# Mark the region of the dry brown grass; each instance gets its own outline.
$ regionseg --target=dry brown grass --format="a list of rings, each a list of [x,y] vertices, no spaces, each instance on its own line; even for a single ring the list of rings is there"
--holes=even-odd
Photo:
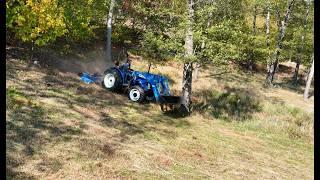
[[[27,69],[24,62],[7,59],[7,119],[6,134],[7,154],[7,177],[14,179],[199,179],[207,178],[212,179],[313,179],[313,144],[309,142],[313,129],[305,129],[313,124],[313,117],[304,110],[312,109],[314,103],[302,101],[301,94],[282,88],[266,89],[261,85],[262,75],[249,75],[241,71],[223,72],[215,68],[202,69],[198,80],[193,83],[194,105],[198,107],[189,118],[176,118],[163,114],[157,104],[136,104],[128,101],[126,95],[112,93],[104,90],[98,85],[83,85],[76,76],[59,72],[54,74],[46,69],[33,68]],[[177,96],[181,91],[182,65],[177,62],[164,66],[159,66],[150,72],[168,75],[172,89]],[[147,70],[146,62],[138,61],[133,64],[134,69]],[[302,117],[310,117],[309,121],[300,122]],[[247,102],[258,102],[257,107]],[[284,131],[288,126],[294,130]],[[299,137],[289,136],[298,133]],[[296,109],[303,105],[304,109]],[[45,82],[53,85],[48,87]],[[239,119],[238,114],[244,117]],[[291,105],[296,108],[286,107]]]

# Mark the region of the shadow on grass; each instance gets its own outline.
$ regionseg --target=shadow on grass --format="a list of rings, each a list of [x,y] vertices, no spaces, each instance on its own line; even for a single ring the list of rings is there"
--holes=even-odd
[[[280,83],[274,83],[275,86],[277,87],[277,86],[283,89],[297,93],[302,94],[304,93],[305,82],[301,79],[299,79],[296,85],[294,85],[292,79],[290,78],[283,78]]]
[[[199,77],[202,78],[217,78],[215,77],[221,78],[222,75],[230,73],[232,71],[230,71],[224,70],[226,71],[215,73],[210,73],[209,75],[201,76]]]
[[[130,136],[144,133],[144,127],[136,125],[137,124],[132,123],[127,120],[123,119],[115,119],[111,117],[107,114],[105,113],[101,113],[101,121],[104,125],[120,130],[120,137],[122,137],[122,141],[126,139],[127,139],[128,134]]]
[[[20,98],[20,105],[17,100],[11,99],[17,102],[8,102],[10,110],[7,117],[6,124],[6,148],[7,152],[6,159],[6,169],[8,178],[19,179],[33,179],[33,177],[23,172],[19,172],[15,169],[17,168],[25,163],[25,161],[41,151],[43,147],[54,142],[63,141],[66,137],[71,138],[75,135],[79,135],[83,133],[82,129],[75,127],[69,126],[61,122],[50,121],[47,110],[40,106],[27,104],[26,105]],[[62,168],[62,165],[58,159],[54,159],[54,163],[45,167],[50,171],[57,171]],[[19,154],[19,156],[14,156],[14,154]]]
[[[197,111],[201,113],[209,113],[211,116],[228,121],[236,120],[241,121],[246,120],[251,118],[253,113],[261,111],[261,106],[258,99],[256,94],[249,90],[243,89],[229,88],[227,87],[224,92],[214,91],[205,90],[195,94],[197,96],[201,99],[194,105],[194,111]]]
[[[156,106],[147,103],[142,105],[127,102],[126,94],[118,95],[117,93],[109,92],[104,89],[99,85],[93,84],[87,85],[81,82],[78,77],[61,73],[54,73],[44,68],[34,68],[32,71],[40,75],[35,77],[27,73],[29,69],[21,69],[27,74],[25,78],[16,77],[13,70],[7,71],[10,82],[14,87],[7,87],[7,101],[6,140],[7,149],[6,161],[8,178],[33,179],[32,172],[30,174],[19,171],[19,168],[28,163],[30,159],[40,155],[43,150],[52,145],[71,141],[82,144],[83,152],[89,154],[88,157],[96,158],[95,154],[103,153],[112,154],[115,150],[113,144],[95,144],[90,138],[86,139],[84,135],[88,126],[82,120],[100,121],[107,127],[119,130],[120,132],[112,141],[125,140],[131,136],[152,132],[156,132],[162,136],[173,138],[177,137],[175,130],[176,127],[186,127],[190,126],[189,122],[182,119],[174,119],[168,115],[148,113]],[[51,172],[55,172],[63,168],[63,163],[58,157],[50,160],[52,163],[41,162],[36,165],[37,170],[46,173]],[[115,118],[107,113],[103,113],[105,108],[119,109],[118,115],[122,116]],[[17,68],[13,63],[9,68]],[[128,112],[127,109],[134,111],[134,113]],[[19,157],[14,155],[19,153]]]
[[[184,119],[192,114],[192,108],[191,111],[189,110],[188,109],[185,105],[180,102],[178,104],[174,104],[171,108],[169,104],[169,108],[165,106],[163,108],[165,111],[163,113],[164,116],[169,118],[177,120],[178,122],[182,122],[186,119]]]
[[[14,179],[29,180],[36,180],[37,178],[27,173],[15,171],[13,168],[9,167],[7,167],[6,170],[6,178],[9,179]]]
[[[218,80],[225,83],[226,82],[227,82],[231,83],[236,82],[240,84],[245,84],[251,82],[254,77],[249,73],[243,72],[245,71],[238,70],[237,73],[231,72],[233,71],[228,71],[217,73],[212,73],[207,76],[211,77],[209,76],[213,77]]]
[[[139,117],[141,119],[132,118],[128,118],[128,114],[124,113],[122,117],[118,118],[114,118],[105,113],[101,113],[101,121],[103,125],[120,130],[119,136],[121,141],[125,141],[131,136],[148,133],[151,132],[155,132],[166,137],[175,138],[178,136],[174,130],[176,128],[183,128],[190,127],[190,123],[186,120],[181,118],[174,118],[170,117],[165,114],[156,115],[145,115],[143,118]],[[136,107],[131,107],[134,109],[141,115],[144,111],[151,110],[147,107],[143,106],[145,108],[136,109]]]

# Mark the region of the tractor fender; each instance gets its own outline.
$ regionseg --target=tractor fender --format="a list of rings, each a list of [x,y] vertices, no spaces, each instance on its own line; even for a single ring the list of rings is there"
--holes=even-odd
[[[119,69],[121,68],[116,67],[112,67],[110,68],[106,70],[105,69],[104,75],[108,70],[112,69],[116,69],[114,70],[118,71],[121,76],[122,82],[124,82],[125,75],[126,74]]]

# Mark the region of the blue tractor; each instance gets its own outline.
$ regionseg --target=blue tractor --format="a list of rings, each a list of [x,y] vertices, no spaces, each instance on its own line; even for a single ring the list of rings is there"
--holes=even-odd
[[[128,93],[128,97],[131,101],[136,102],[153,101],[160,104],[162,111],[169,111],[173,109],[179,104],[179,109],[186,106],[181,104],[181,97],[177,96],[171,96],[167,78],[159,75],[151,74],[150,71],[151,64],[149,64],[149,68],[148,72],[141,72],[132,70],[129,63],[126,63],[120,66],[117,63],[115,67],[108,68],[104,73],[102,82],[102,86],[108,90],[115,91],[119,91],[124,90]]]

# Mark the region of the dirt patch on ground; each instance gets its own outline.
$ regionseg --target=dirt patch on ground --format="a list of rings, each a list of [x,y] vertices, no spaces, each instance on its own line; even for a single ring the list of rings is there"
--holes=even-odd
[[[33,53],[33,57],[31,62],[30,60],[30,66],[35,66],[44,67],[50,69],[56,69],[61,72],[79,73],[80,72],[98,73],[102,73],[108,68],[114,65],[113,61],[124,61],[125,56],[123,48],[114,46],[112,49],[112,61],[106,59],[106,51],[104,47],[104,42],[96,42],[93,47],[89,48],[89,49],[78,52],[67,54],[61,54],[51,49],[47,48],[43,48]],[[26,48],[16,47],[7,45],[6,49],[8,58],[22,57],[22,56],[27,50]]]

